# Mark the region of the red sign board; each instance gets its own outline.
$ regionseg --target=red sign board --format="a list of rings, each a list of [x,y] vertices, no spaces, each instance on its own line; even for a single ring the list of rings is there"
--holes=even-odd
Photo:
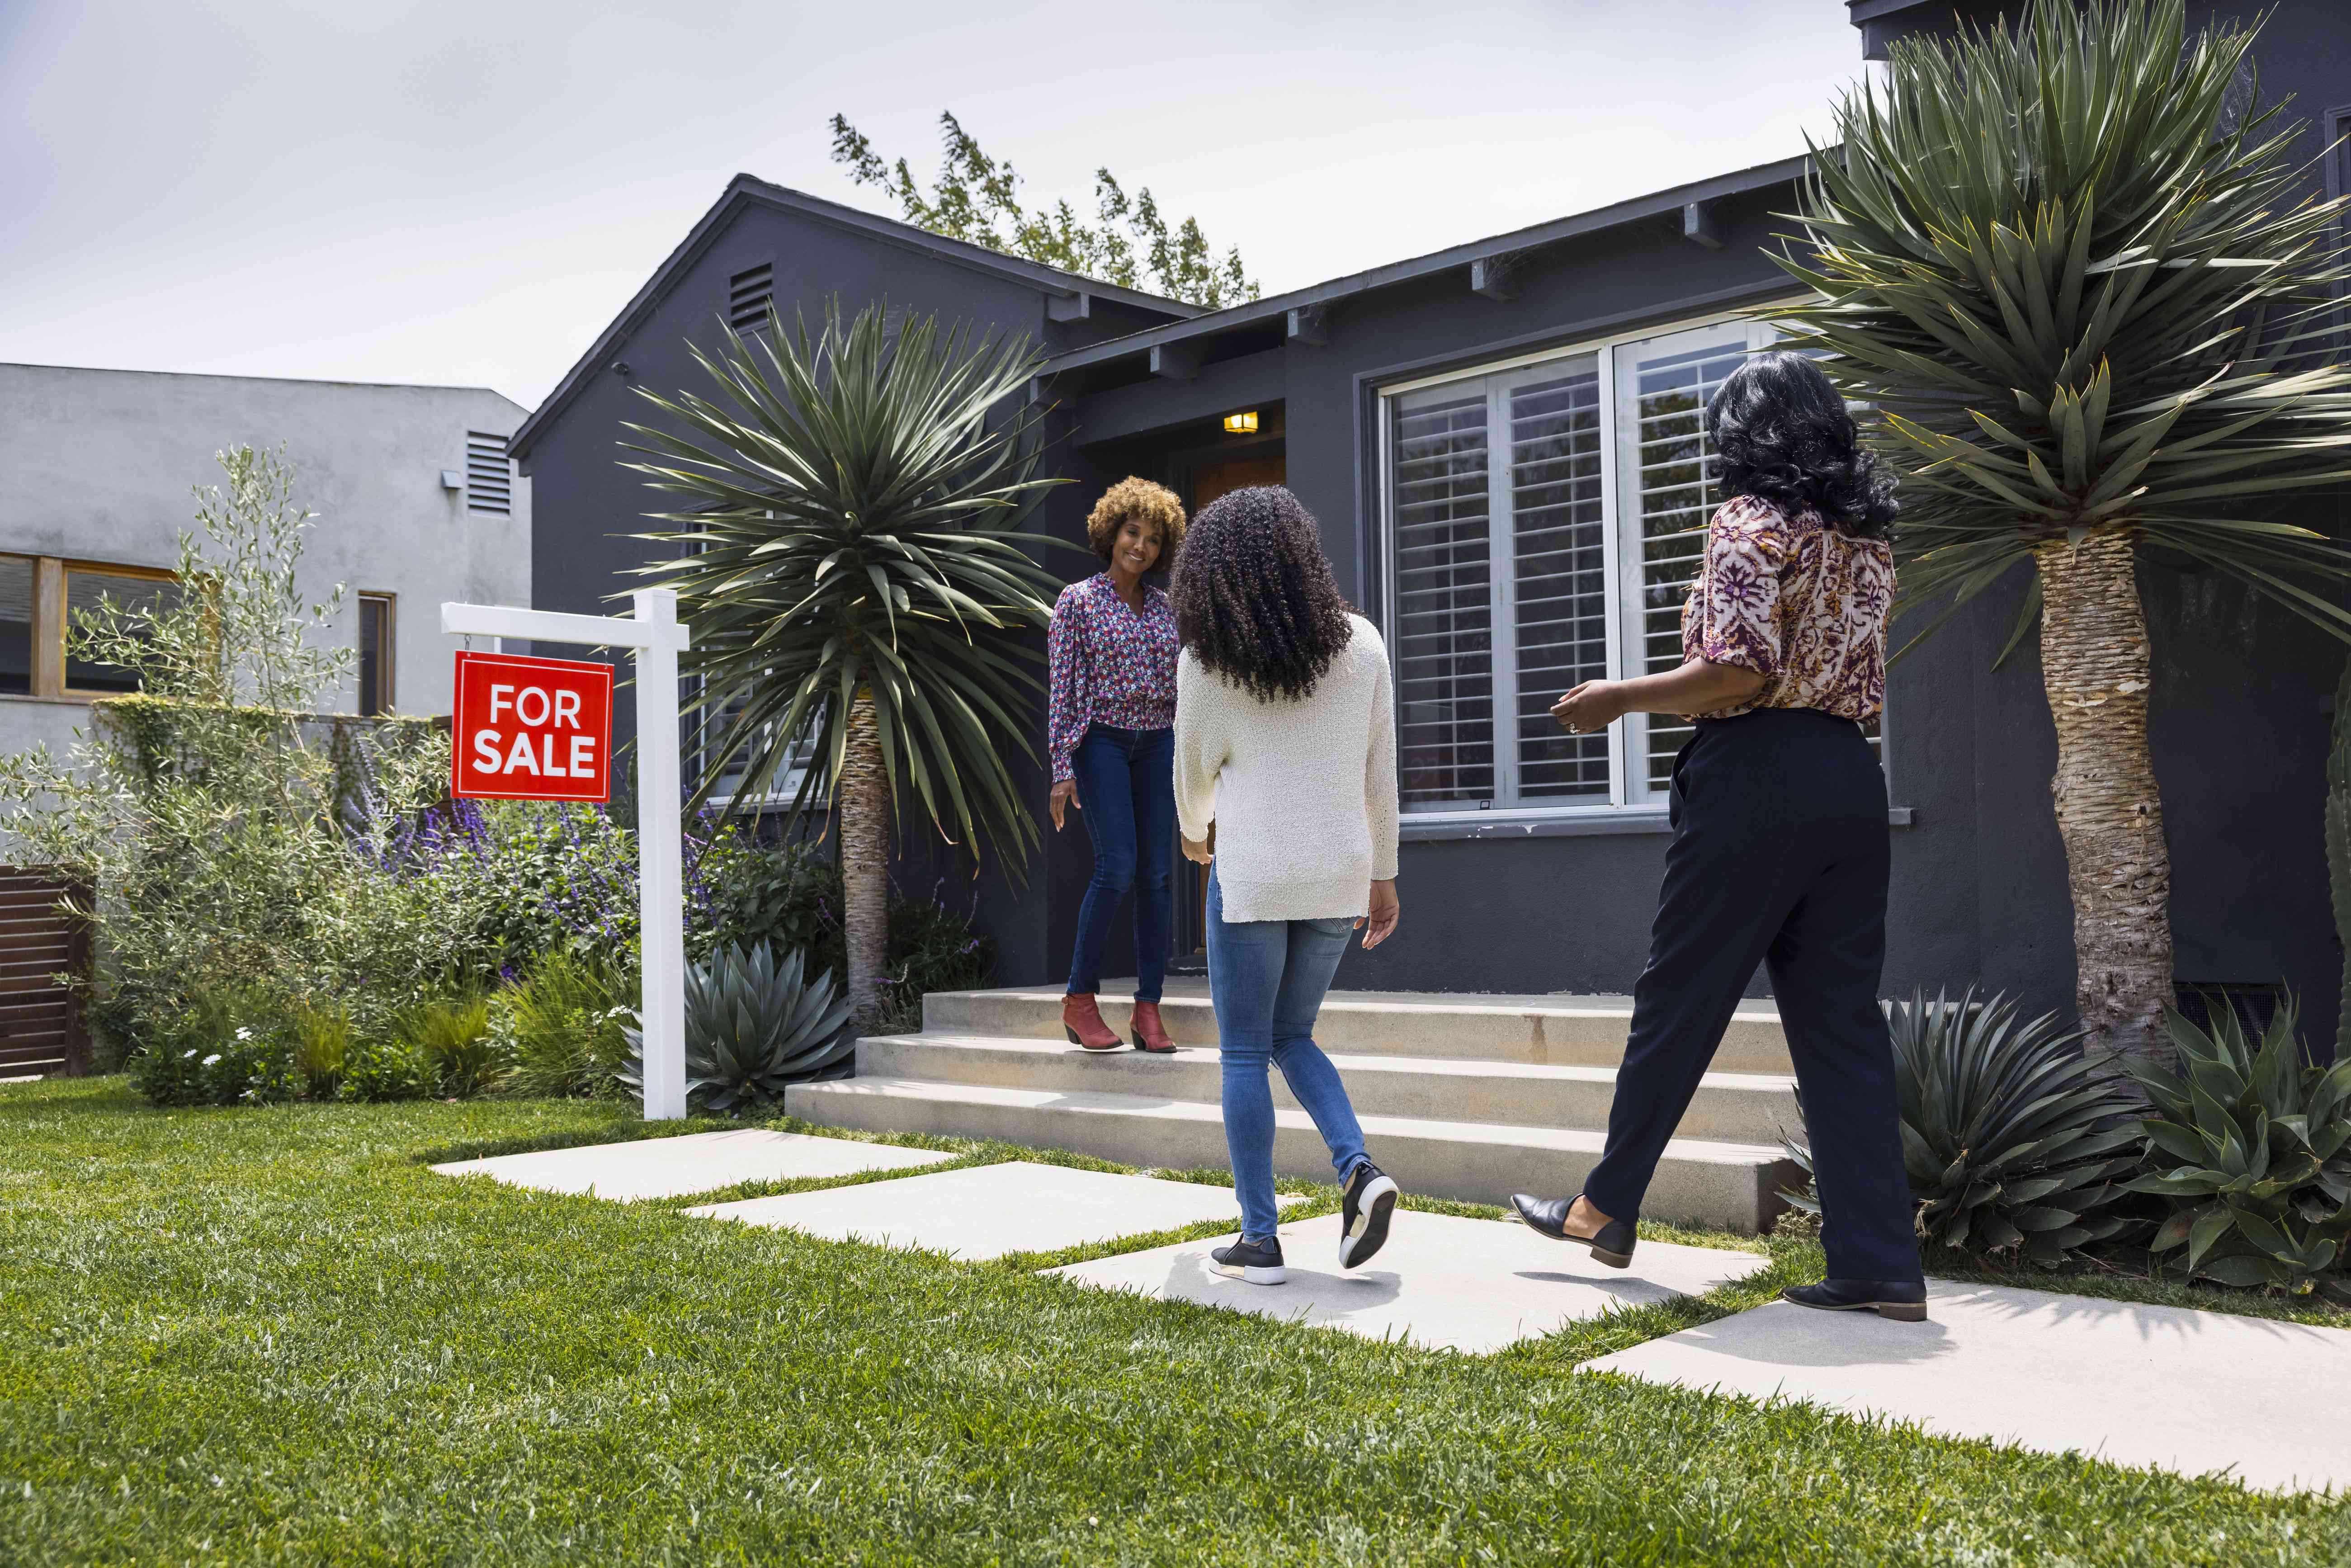
[[[453,751],[453,794],[458,798],[605,801],[610,797],[612,667],[605,664],[462,651],[455,653]]]

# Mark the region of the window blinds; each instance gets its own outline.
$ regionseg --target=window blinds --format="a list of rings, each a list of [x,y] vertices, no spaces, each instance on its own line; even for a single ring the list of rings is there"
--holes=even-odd
[[[1487,393],[1481,385],[1420,399],[1398,399],[1393,410],[1394,657],[1396,666],[1400,802],[1406,808],[1472,807],[1490,802],[1494,795],[1492,611]]]

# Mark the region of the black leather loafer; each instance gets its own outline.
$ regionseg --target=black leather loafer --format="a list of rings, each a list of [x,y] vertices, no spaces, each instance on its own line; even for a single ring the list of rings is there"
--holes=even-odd
[[[1874,1312],[1889,1320],[1903,1322],[1927,1321],[1926,1289],[1922,1282],[1831,1280],[1816,1284],[1787,1288],[1782,1293],[1782,1299],[1797,1305],[1823,1311]]]
[[[1614,1218],[1590,1238],[1571,1233],[1564,1228],[1575,1198],[1542,1199],[1518,1193],[1510,1202],[1516,1218],[1534,1230],[1554,1239],[1584,1245],[1594,1258],[1608,1266],[1622,1269],[1629,1266],[1636,1242],[1636,1231],[1634,1222]]]

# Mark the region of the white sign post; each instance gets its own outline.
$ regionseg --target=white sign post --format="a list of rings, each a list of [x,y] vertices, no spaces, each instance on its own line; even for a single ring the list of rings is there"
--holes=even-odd
[[[636,590],[633,617],[602,617],[445,601],[441,609],[444,632],[626,648],[632,650],[636,687],[642,977],[641,1007],[644,1113],[647,1120],[683,1119],[687,1110],[684,1040],[684,938],[681,834],[669,816],[680,800],[677,654],[690,645],[690,628],[676,620],[676,594],[670,589]]]

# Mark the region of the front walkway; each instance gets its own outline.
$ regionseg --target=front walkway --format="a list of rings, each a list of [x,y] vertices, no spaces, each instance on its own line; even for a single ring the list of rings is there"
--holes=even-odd
[[[1917,1423],[1934,1433],[2199,1475],[2225,1474],[2255,1488],[2351,1488],[2351,1426],[2334,1418],[2335,1392],[2351,1386],[2351,1331],[2032,1291],[1932,1281],[1928,1323],[1903,1324],[1771,1303],[1587,1363],[1578,1369]],[[890,1145],[774,1133],[724,1133],[517,1155],[434,1167],[526,1186],[618,1197],[716,1192],[756,1180],[871,1175],[855,1185],[709,1205],[689,1213],[982,1259],[1149,1238],[1237,1216],[1230,1188],[1017,1161],[911,1174],[946,1156]],[[1630,1270],[1613,1270],[1514,1224],[1399,1210],[1388,1247],[1362,1271],[1338,1270],[1334,1216],[1284,1227],[1288,1285],[1252,1287],[1214,1273],[1205,1256],[1223,1237],[1131,1250],[1056,1270],[1071,1281],[1468,1353],[1490,1353],[1584,1319],[1732,1283],[1766,1265],[1758,1254],[1644,1241]]]

